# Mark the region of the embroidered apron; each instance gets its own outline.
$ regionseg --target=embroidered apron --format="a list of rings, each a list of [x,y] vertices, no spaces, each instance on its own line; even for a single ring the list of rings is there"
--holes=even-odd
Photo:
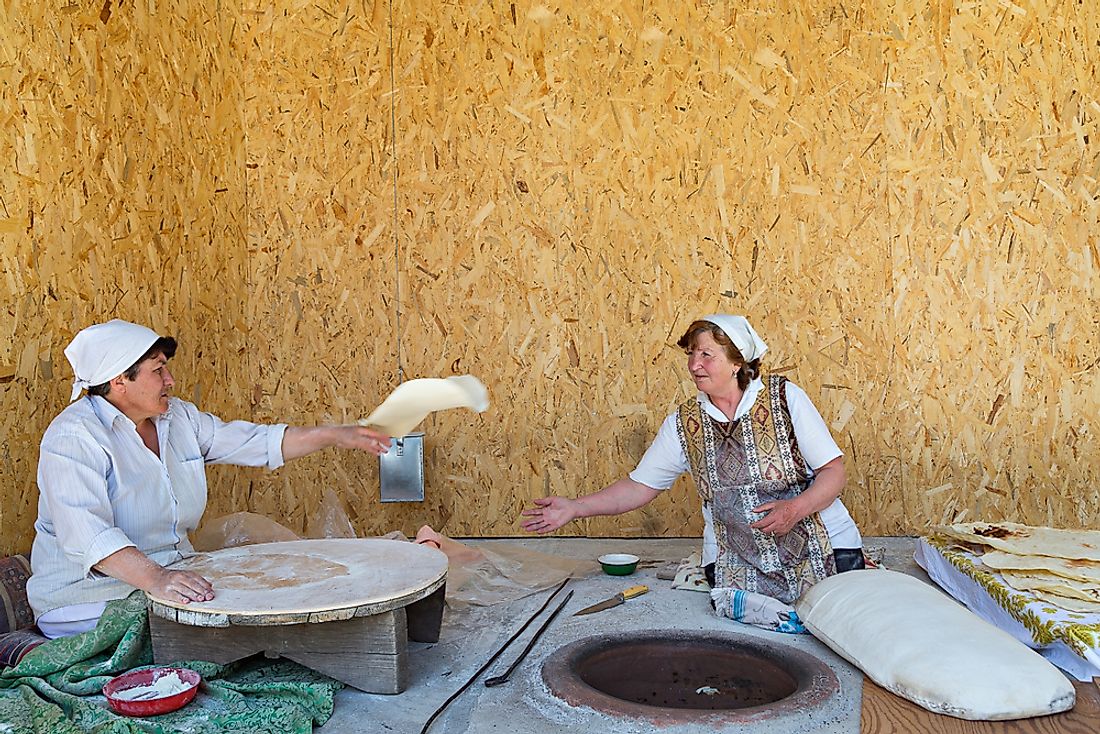
[[[787,535],[775,537],[748,527],[762,516],[751,509],[765,502],[795,498],[809,486],[806,463],[798,449],[786,399],[784,376],[767,376],[751,410],[736,421],[722,422],[710,417],[695,398],[679,406],[677,418],[678,435],[701,498],[711,512],[718,549],[715,571],[717,587],[730,587],[760,593],[790,604],[812,585],[836,573],[835,561],[826,529],[817,512],[800,521]]]

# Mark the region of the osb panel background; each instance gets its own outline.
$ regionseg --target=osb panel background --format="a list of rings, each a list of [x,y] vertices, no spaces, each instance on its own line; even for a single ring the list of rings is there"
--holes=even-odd
[[[172,367],[182,396],[230,413],[247,414],[249,395],[235,384],[247,379],[237,356],[246,349],[248,329],[241,304],[245,295],[244,178],[238,55],[233,34],[239,18],[206,2],[72,3],[0,2],[0,254],[4,273],[0,293],[0,553],[30,550],[38,498],[35,476],[41,433],[68,401],[72,372],[61,350],[80,327],[116,316],[145,323],[182,341]],[[239,473],[231,469],[216,474],[227,479]]]
[[[248,88],[258,90],[246,107],[253,270],[258,294],[255,319],[287,334],[258,364],[265,416],[354,417],[368,411],[395,382],[397,341],[406,377],[472,372],[489,384],[494,407],[482,417],[450,413],[428,421],[428,501],[422,506],[379,506],[374,462],[360,457],[322,457],[271,478],[282,512],[303,514],[321,482],[342,490],[361,528],[378,531],[430,521],[455,534],[514,535],[518,509],[546,491],[570,495],[595,489],[631,469],[666,412],[691,392],[674,339],[695,315],[718,309],[748,313],[773,345],[768,362],[810,391],[847,454],[851,480],[844,498],[867,533],[915,532],[931,523],[988,516],[1075,526],[1095,524],[1100,507],[1097,488],[1096,142],[1097,12],[1086,4],[1032,3],[741,3],[487,3],[399,2],[389,5],[285,3],[249,18]],[[697,502],[687,481],[649,507],[621,518],[592,520],[572,532],[653,536],[699,532]],[[397,166],[396,243],[391,200]]]
[[[747,313],[772,346],[766,364],[807,388],[849,458],[845,501],[867,534],[912,532],[948,519],[1002,518],[1075,527],[1095,525],[1100,514],[1097,210],[1100,12],[1090,3],[1023,2],[771,3],[589,3],[293,2],[221,10],[205,24],[163,19],[179,33],[206,34],[206,46],[162,44],[164,56],[145,49],[128,63],[172,70],[209,63],[209,83],[188,100],[156,90],[183,108],[166,128],[136,105],[149,149],[180,147],[231,182],[218,197],[181,199],[193,172],[176,170],[149,207],[158,213],[172,201],[216,230],[216,248],[192,242],[150,275],[167,284],[182,272],[221,280],[227,306],[206,319],[204,367],[180,378],[206,378],[205,408],[251,411],[257,419],[312,423],[361,417],[404,377],[474,373],[489,386],[493,405],[484,416],[452,411],[427,420],[427,502],[415,505],[381,505],[374,459],[329,451],[271,474],[221,475],[211,482],[216,511],[251,508],[301,530],[326,487],[337,491],[363,534],[432,523],[455,535],[516,535],[518,509],[540,494],[589,492],[632,469],[666,412],[691,393],[675,339],[694,316],[716,310]],[[4,402],[20,433],[39,433],[58,406],[67,368],[46,379],[20,357],[33,337],[57,358],[72,326],[43,305],[11,326],[8,389],[39,390]],[[687,480],[667,495],[629,516],[580,523],[569,531],[599,535],[698,534],[698,502]],[[4,46],[6,110],[36,95],[13,91],[82,62],[30,42],[49,27],[40,17]],[[56,237],[16,223],[28,206],[27,182],[4,172],[5,258],[56,245]],[[25,495],[33,485],[33,439],[18,445],[23,464],[2,467]],[[72,208],[57,184],[38,172],[40,206]],[[161,315],[183,335],[200,322],[182,302]],[[241,99],[239,129],[222,132],[214,111]],[[99,316],[90,299],[109,300],[89,287],[87,297],[61,296],[64,307]],[[8,276],[6,302],[21,303],[39,291]],[[6,159],[25,142],[21,126],[5,125]],[[11,87],[27,56],[48,68]],[[198,285],[138,298],[198,298]],[[90,90],[75,90],[83,106],[103,104]],[[23,510],[15,524],[25,535],[34,513]]]

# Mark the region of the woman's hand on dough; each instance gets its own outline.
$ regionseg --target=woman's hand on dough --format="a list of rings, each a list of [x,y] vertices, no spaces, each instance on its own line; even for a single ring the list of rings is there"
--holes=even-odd
[[[752,509],[753,513],[766,513],[765,517],[750,524],[750,527],[768,535],[780,536],[789,533],[794,527],[805,515],[801,512],[797,503],[793,500],[777,500],[764,503]]]
[[[189,571],[162,569],[150,589],[144,589],[157,598],[178,603],[202,602],[211,600],[215,597],[212,584],[200,575]]]
[[[578,506],[577,501],[557,496],[552,496],[534,500],[535,508],[523,510],[521,514],[529,519],[522,523],[523,530],[543,534],[553,532],[578,517]]]

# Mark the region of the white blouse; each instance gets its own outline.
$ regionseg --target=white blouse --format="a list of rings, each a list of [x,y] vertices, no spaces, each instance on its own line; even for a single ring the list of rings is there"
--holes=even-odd
[[[842,455],[819,413],[804,391],[789,380],[784,385],[792,423],[799,449],[810,469],[806,479],[812,479],[815,470]],[[654,440],[635,469],[629,475],[632,480],[657,490],[668,490],[682,473],[690,472],[689,461],[681,446],[676,427],[677,416],[675,411],[664,420]],[[862,538],[850,514],[839,498],[819,513],[834,548],[862,548]],[[715,562],[717,555],[717,546],[710,509],[703,505],[704,526],[702,561],[703,565]],[[737,407],[733,420],[739,419],[751,409],[763,387],[763,380],[758,377],[751,381]],[[721,422],[729,422],[729,418],[711,402],[704,392],[698,392],[698,400],[708,415]]]
[[[39,501],[32,555],[32,575],[26,589],[37,619],[50,610],[76,605],[102,602],[127,596],[134,588],[93,569],[95,564],[124,547],[136,547],[158,564],[166,565],[193,551],[187,536],[198,526],[207,502],[206,464],[219,463],[277,468],[283,464],[282,441],[286,425],[265,426],[242,421],[225,422],[189,403],[172,397],[167,413],[156,418],[160,457],[145,447],[132,421],[101,396],[86,396],[61,412],[46,430],[41,444],[38,471]]]

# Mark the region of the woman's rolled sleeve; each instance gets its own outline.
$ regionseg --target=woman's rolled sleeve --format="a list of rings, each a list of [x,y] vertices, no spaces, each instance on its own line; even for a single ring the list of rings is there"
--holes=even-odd
[[[288,426],[285,424],[278,424],[267,426],[268,430],[267,435],[267,468],[271,470],[279,469],[285,462],[282,447],[285,433]]]
[[[81,561],[83,573],[86,578],[92,576],[92,568],[102,560],[122,549],[128,547],[136,547],[121,529],[111,527],[104,530],[93,538]]]

